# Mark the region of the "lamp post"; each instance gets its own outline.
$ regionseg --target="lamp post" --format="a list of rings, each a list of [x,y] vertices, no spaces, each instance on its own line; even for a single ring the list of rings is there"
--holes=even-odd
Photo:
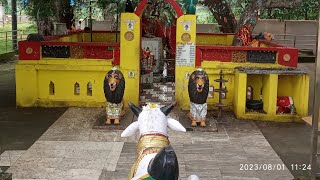
[[[116,44],[118,40],[118,30],[119,16],[119,1],[120,0],[116,1],[117,10],[116,23]]]
[[[12,49],[15,50],[17,49],[17,1],[15,0],[11,0],[12,10]]]
[[[119,0],[115,0],[111,2],[115,4],[116,4],[116,9],[117,7],[116,12],[116,43],[118,40],[118,30],[119,16]]]
[[[90,14],[89,15],[90,21],[89,19],[90,22],[90,26],[89,24],[90,28],[91,40],[92,43],[92,1],[90,0],[89,7]]]
[[[93,39],[92,34],[92,2],[96,2],[98,0],[89,0],[89,25],[91,37],[91,43]],[[81,2],[88,3],[88,1],[86,0]]]

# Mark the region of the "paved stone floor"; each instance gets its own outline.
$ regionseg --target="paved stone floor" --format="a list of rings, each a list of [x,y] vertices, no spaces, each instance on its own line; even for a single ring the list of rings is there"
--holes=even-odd
[[[0,154],[7,150],[26,150],[48,129],[68,108],[16,108],[16,102],[15,73],[14,69],[16,61],[6,61],[4,62],[0,60]]]
[[[125,179],[134,160],[134,151],[137,140],[137,137],[127,138],[120,138],[121,131],[109,131],[96,129],[92,129],[95,120],[104,108],[70,108],[26,151],[16,152],[5,152],[0,157],[0,163],[8,163],[12,166],[6,171],[13,173],[13,178],[17,180],[35,179],[50,180],[58,180],[62,179],[71,180],[75,179],[80,180],[120,180]],[[284,180],[294,179],[290,172],[286,167],[282,170],[240,170],[241,164],[258,164],[262,169],[264,164],[269,164],[281,166],[284,164],[274,151],[253,121],[242,121],[236,120],[231,116],[225,116],[222,122],[217,123],[218,132],[192,132],[180,133],[169,131],[170,140],[178,156],[181,179],[186,179],[189,175],[194,174],[200,176],[201,180],[219,180],[226,179],[235,180],[239,179],[248,180],[271,180],[275,179]],[[170,115],[179,120],[179,111],[175,111]],[[7,157],[11,157],[10,153],[12,154],[13,160],[9,162]]]

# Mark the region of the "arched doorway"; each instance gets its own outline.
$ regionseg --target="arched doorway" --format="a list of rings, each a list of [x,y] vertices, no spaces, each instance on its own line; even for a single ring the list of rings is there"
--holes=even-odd
[[[141,106],[147,103],[153,103],[166,104],[175,100],[175,61],[176,39],[176,19],[183,15],[183,12],[180,6],[173,0],[165,0],[159,4],[159,2],[155,1],[151,3],[146,0],[142,0],[136,9],[135,14],[140,17],[141,27],[141,40],[140,47],[141,51],[140,68],[140,91],[139,100]],[[160,15],[164,9],[163,3],[166,3],[166,6],[170,5],[175,12],[175,18],[174,18],[171,25],[164,24],[163,16]],[[147,18],[146,14],[151,15]]]

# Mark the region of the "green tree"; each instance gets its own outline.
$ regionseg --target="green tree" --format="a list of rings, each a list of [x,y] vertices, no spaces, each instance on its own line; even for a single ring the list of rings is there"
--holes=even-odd
[[[57,12],[54,6],[53,5],[55,1],[56,0],[45,0],[47,1],[39,0],[30,0],[26,1],[22,0],[21,2],[20,0],[21,5],[23,6],[25,11],[36,23],[38,28],[38,32],[43,35],[52,35],[53,33],[53,24],[54,20],[55,12]]]
[[[292,8],[298,6],[303,0],[235,0],[231,1],[223,0],[202,0],[202,4],[208,7],[215,17],[220,27],[220,30],[225,33],[236,33],[234,38],[233,45],[241,45],[241,41],[239,40],[238,35],[239,30],[247,26],[249,27],[249,30],[251,33],[257,22],[260,12],[262,12],[266,9],[281,8]],[[236,5],[239,7],[238,10],[242,11],[239,19],[237,22],[235,14],[232,11],[230,4]]]
[[[67,23],[67,26],[71,26],[72,13],[69,0],[18,0],[19,4],[23,9],[26,13],[28,15],[36,22],[38,29],[39,34],[44,35],[53,35],[54,26],[54,22],[60,22]]]
[[[9,5],[7,0],[0,0],[1,5],[4,6],[5,10],[4,8],[5,11],[5,14],[11,14],[11,6]]]
[[[262,12],[261,18],[271,19],[288,20],[316,20],[318,17],[318,13],[319,1],[315,0],[303,0],[300,5],[292,8],[272,8],[274,9],[269,8],[265,10],[263,14]]]

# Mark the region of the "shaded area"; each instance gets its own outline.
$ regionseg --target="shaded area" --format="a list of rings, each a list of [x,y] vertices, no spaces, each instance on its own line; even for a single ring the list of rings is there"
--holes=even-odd
[[[263,134],[272,147],[291,172],[296,178],[303,179],[309,179],[309,170],[295,170],[294,164],[301,165],[305,164],[308,165],[310,164],[311,142],[311,128],[309,125],[302,123],[283,123],[269,122],[255,121],[257,126]]]
[[[51,125],[64,113],[67,108],[16,108],[15,97],[15,73],[14,69],[16,60],[9,60],[7,61],[1,61],[0,64],[0,154],[6,150],[25,150],[29,148]]]
[[[309,87],[309,102],[308,114],[311,115],[313,111],[313,105],[314,91],[315,75],[315,63],[300,63],[299,65],[298,63],[298,68],[304,71],[309,74],[310,78]],[[317,76],[320,77],[320,72],[317,72]]]
[[[0,145],[1,149],[0,153],[6,150],[25,150],[29,148],[51,125],[62,115],[66,108],[55,108],[51,109],[41,108],[22,108],[17,109],[14,107],[9,107],[7,108],[0,108]]]
[[[294,176],[298,179],[310,179],[308,170],[295,170],[294,164],[303,165],[303,164],[308,165],[310,164],[311,145],[311,126],[305,123],[283,123],[269,122],[255,121],[256,124],[265,137],[272,147],[288,168]],[[304,71],[310,75],[309,96],[309,104],[308,112],[312,115],[313,109],[314,88],[315,72],[314,74],[315,67],[315,63],[304,63],[302,64],[298,64],[298,68]],[[316,76],[319,76],[320,71]]]

